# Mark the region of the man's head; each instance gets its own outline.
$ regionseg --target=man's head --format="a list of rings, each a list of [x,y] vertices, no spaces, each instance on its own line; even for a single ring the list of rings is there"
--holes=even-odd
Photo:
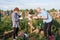
[[[39,14],[41,12],[41,8],[39,7],[36,9]]]

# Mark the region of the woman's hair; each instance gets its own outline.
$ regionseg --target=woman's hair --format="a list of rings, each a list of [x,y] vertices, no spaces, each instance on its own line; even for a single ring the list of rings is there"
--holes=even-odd
[[[19,11],[19,8],[17,7],[13,9],[15,10],[13,11]]]
[[[29,14],[34,14],[33,10],[31,9],[30,8]]]

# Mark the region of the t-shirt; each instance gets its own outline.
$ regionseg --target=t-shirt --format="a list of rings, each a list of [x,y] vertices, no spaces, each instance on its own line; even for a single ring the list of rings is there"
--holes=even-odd
[[[43,20],[43,23],[48,23],[52,21],[52,17],[51,16],[48,12],[43,10],[44,11],[40,11],[42,12],[38,14],[38,16],[42,16]],[[46,19],[43,18],[48,18]]]

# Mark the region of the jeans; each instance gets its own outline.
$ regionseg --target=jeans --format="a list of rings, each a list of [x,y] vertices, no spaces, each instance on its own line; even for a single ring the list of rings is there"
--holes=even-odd
[[[47,36],[48,33],[48,36],[51,36],[51,30],[52,22],[48,22],[50,23],[44,23],[44,36],[48,37]]]
[[[13,39],[14,37],[14,40],[17,35],[18,37],[18,32],[19,28],[17,27],[18,28],[14,27]]]

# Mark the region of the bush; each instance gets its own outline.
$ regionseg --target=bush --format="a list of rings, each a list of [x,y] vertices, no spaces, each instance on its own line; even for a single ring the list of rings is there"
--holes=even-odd
[[[0,22],[0,35],[3,35],[4,31],[4,28],[2,24],[4,23],[2,22]]]
[[[0,33],[2,36],[5,31],[9,31],[12,30],[12,25],[10,17],[6,16],[4,16],[3,18],[2,16],[2,21],[0,23]]]
[[[29,28],[28,21],[25,17],[24,19],[20,20],[20,27],[22,31],[23,29],[25,33],[29,33]]]

